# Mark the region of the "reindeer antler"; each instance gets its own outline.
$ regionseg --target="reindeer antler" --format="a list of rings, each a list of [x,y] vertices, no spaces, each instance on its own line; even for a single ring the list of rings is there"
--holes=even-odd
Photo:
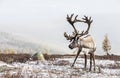
[[[77,19],[78,15],[76,15],[74,19],[72,19],[74,15],[75,14],[71,14],[70,17],[68,14],[66,18],[68,22],[72,25],[73,29],[74,29],[73,36],[67,35],[66,31],[64,34],[64,36],[68,39],[66,40],[70,40],[71,42],[71,40],[76,38],[76,36],[80,37],[89,33],[90,26],[93,21],[92,19],[91,21],[91,17],[88,18],[87,16],[83,16],[85,17],[81,19],[83,20],[79,20]],[[77,22],[83,22],[88,24],[88,27],[86,31],[83,30],[81,33],[78,32],[74,25],[74,23],[76,23]]]
[[[83,30],[80,35],[82,36],[88,34],[89,32],[90,27],[92,22],[94,21],[90,19],[92,18],[90,17],[84,16],[84,18],[81,18],[84,20],[80,22],[83,22],[88,24],[88,27],[86,31],[84,32]]]
[[[74,25],[74,23],[79,22],[84,22],[82,21],[77,19],[78,15],[77,14],[73,20],[72,21],[72,17],[75,15],[73,14],[72,13],[70,17],[68,14],[66,18],[67,20],[72,26],[76,34],[78,34],[78,32]]]

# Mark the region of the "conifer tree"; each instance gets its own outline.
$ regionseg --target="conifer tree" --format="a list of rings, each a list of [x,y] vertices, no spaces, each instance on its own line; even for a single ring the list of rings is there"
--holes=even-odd
[[[103,50],[108,54],[106,55],[110,55],[109,52],[111,50],[111,46],[110,42],[108,38],[108,35],[106,34],[104,39],[102,45]]]

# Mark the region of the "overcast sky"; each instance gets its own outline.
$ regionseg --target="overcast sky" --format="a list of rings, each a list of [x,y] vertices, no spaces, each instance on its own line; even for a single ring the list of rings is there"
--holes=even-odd
[[[120,29],[120,1],[118,0],[58,0],[60,1],[56,0],[0,0],[0,30],[1,32],[5,32],[19,34],[23,36],[35,39],[49,44],[50,45],[54,45],[58,47],[60,46],[61,48],[70,50],[69,49],[67,46],[70,43],[64,38],[63,33],[65,32],[69,32],[67,33],[71,34],[73,30],[69,23],[66,20],[66,15],[69,14],[74,13],[79,15],[78,19],[79,18],[82,18],[84,14],[85,15],[91,16],[93,20],[93,22],[91,25],[90,33],[94,38],[97,44],[97,53],[98,53],[102,52],[101,47],[102,42],[104,37],[107,32],[112,46],[112,53],[115,54],[120,54]],[[78,23],[76,27],[80,30],[78,31],[84,30],[85,28],[84,24],[80,25]]]

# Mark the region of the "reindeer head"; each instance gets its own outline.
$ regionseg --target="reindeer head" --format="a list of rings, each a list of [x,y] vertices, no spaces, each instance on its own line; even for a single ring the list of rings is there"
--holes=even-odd
[[[79,42],[77,38],[76,36],[76,38],[72,40],[68,47],[71,49],[73,49],[79,47],[81,46],[79,46]]]
[[[66,20],[67,18],[67,20],[70,24],[70,26],[71,24],[74,30],[72,35],[68,35],[65,31],[64,34],[64,38],[65,36],[68,41],[69,39],[71,43],[69,44],[69,48],[72,49],[77,47],[81,47],[80,45],[80,41],[79,43],[78,39],[83,36],[88,34],[89,32],[90,26],[93,21],[92,19],[91,21],[91,17],[87,18],[89,17],[85,16],[81,19],[83,20],[79,20],[77,19],[78,15],[77,14],[73,20],[72,19],[72,18],[74,14],[71,14],[71,16],[67,15]],[[77,22],[81,22],[89,24],[88,25],[88,27],[86,31],[83,30],[80,34],[79,31],[78,32],[74,25],[74,23],[76,23]]]

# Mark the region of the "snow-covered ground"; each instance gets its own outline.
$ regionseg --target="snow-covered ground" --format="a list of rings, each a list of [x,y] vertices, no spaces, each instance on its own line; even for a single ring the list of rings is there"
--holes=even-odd
[[[74,67],[72,68],[70,67],[73,62],[74,58],[58,58],[54,61],[29,61],[25,63],[17,63],[15,62],[9,65],[3,62],[0,62],[0,70],[2,66],[3,67],[7,66],[5,67],[12,68],[4,71],[0,71],[0,78],[4,77],[1,75],[6,75],[4,74],[9,73],[11,75],[15,75],[19,73],[23,78],[120,78],[120,69],[111,67],[113,66],[120,65],[120,61],[101,60],[96,60],[96,71],[93,71],[93,69],[90,73],[88,70],[88,69],[85,71],[84,68],[84,59],[82,58],[78,58]],[[87,69],[88,67],[89,69],[89,59],[88,62]]]

